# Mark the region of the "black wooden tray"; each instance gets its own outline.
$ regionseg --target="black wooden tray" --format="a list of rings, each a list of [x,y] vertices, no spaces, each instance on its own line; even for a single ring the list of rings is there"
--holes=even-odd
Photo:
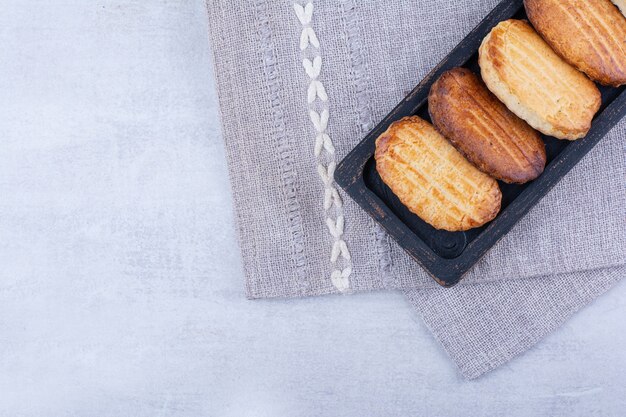
[[[593,122],[591,129],[585,138],[570,142],[543,135],[546,146],[548,164],[544,172],[538,179],[523,185],[499,183],[503,195],[501,211],[495,219],[483,227],[464,232],[451,232],[436,230],[408,210],[382,181],[375,168],[374,154],[376,138],[393,122],[409,115],[417,115],[430,122],[427,106],[427,98],[431,86],[443,72],[457,66],[467,67],[479,75],[478,49],[484,37],[500,22],[509,18],[526,19],[522,0],[504,0],[378,125],[343,160],[338,166],[335,173],[336,182],[369,214],[418,262],[443,286],[449,287],[459,282],[464,274],[493,246],[562,178],[577,164],[626,113],[626,98],[625,87],[613,88],[598,86],[602,94],[602,105]]]

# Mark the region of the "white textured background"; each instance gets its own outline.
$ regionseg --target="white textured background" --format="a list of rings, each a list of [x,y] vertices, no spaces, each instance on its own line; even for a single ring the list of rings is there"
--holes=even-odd
[[[626,282],[615,288],[526,355],[475,382],[463,381],[401,295],[393,293],[327,297],[293,301],[246,301],[233,221],[230,195],[212,78],[203,0],[2,0],[0,20],[0,416],[294,416],[481,415],[502,416],[623,416],[626,408]]]

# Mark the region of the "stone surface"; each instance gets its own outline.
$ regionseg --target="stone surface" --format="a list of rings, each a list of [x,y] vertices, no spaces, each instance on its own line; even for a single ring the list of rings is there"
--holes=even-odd
[[[388,415],[621,416],[626,408],[626,320],[626,283],[620,284],[531,351],[502,368],[473,382],[463,380],[400,293],[381,293],[296,300],[249,301],[245,298],[207,40],[203,0],[121,0],[44,2],[32,0],[5,0],[0,18],[2,53],[0,63],[0,266],[0,416],[384,416]]]

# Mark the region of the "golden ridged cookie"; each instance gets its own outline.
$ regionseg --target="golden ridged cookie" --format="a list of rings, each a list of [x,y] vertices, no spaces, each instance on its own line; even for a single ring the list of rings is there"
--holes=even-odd
[[[609,0],[525,0],[524,3],[529,20],[537,31],[556,53],[572,65],[599,83],[616,87],[626,84],[626,19]]]
[[[392,124],[376,141],[375,157],[377,170],[382,179],[409,210],[437,229],[452,231],[462,231],[481,226],[496,217],[501,205],[501,192],[495,180],[477,169],[468,161],[442,136],[437,132],[431,124],[416,116],[404,118]]]
[[[621,11],[624,16],[626,16],[626,0],[612,0],[612,1]]]
[[[600,92],[593,82],[558,56],[527,22],[513,19],[500,22],[483,41],[479,50],[479,63],[483,80],[489,89],[514,113],[542,133],[561,139],[575,140],[584,137],[590,128],[593,117],[600,107],[601,101]]]
[[[428,100],[429,110],[434,126],[464,155],[477,167],[484,172],[507,183],[524,183],[534,179],[543,172],[546,162],[545,146],[539,134],[526,123],[511,112],[491,93],[480,79],[467,68],[455,68],[446,72],[435,82],[431,88]]]

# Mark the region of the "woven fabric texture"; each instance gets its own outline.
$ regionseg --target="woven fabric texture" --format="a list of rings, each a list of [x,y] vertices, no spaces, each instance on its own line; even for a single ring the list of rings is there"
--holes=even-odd
[[[626,259],[626,190],[623,183],[626,176],[625,124],[624,120],[473,268],[455,290],[442,289],[333,183],[332,168],[497,4],[497,0],[377,1],[336,0],[302,1],[267,0],[241,1],[208,0],[209,28],[239,235],[246,277],[246,291],[248,298],[291,297],[384,289],[404,289],[437,338],[468,377],[476,376],[520,352],[611,285],[621,275]],[[476,326],[461,327],[463,315],[472,318]],[[520,342],[516,328],[531,329]],[[458,352],[465,342],[473,344],[468,352]],[[501,349],[493,351],[489,342],[497,342]]]

